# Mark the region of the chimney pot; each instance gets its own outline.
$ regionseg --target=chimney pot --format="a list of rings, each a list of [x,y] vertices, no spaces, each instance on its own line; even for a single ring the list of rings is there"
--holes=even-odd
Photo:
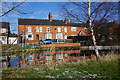
[[[107,19],[105,22],[106,23],[108,23]]]
[[[73,23],[72,19],[71,21],[70,19],[70,23]]]
[[[114,20],[114,23],[117,23],[117,20]]]
[[[49,21],[52,21],[52,15],[53,14],[49,13]]]
[[[66,17],[65,19],[65,24],[67,24],[68,23],[68,19]]]

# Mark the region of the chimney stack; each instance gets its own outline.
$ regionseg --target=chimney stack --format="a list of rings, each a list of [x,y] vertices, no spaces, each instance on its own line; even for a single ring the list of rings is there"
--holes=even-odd
[[[117,20],[114,20],[114,23],[117,23]]]
[[[49,21],[52,21],[52,15],[53,14],[49,13]]]
[[[71,21],[70,19],[70,23],[73,23],[72,19]]]
[[[68,19],[66,17],[65,19],[65,24],[67,24],[68,23]]]
[[[106,21],[105,19],[105,23],[108,23],[107,19]]]

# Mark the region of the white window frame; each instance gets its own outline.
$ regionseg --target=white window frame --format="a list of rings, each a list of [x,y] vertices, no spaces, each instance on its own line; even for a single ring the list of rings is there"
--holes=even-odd
[[[84,31],[88,31],[88,29],[86,28],[84,28]]]
[[[71,27],[71,31],[76,31],[76,27]]]
[[[65,53],[65,57],[68,57],[68,54]]]
[[[77,36],[75,35],[70,35],[73,36]]]
[[[64,30],[64,32],[67,32],[67,27],[65,27]]]
[[[59,26],[58,28],[58,32],[61,32],[61,28]]]
[[[31,32],[32,31],[30,25],[28,28],[28,32]]]
[[[39,32],[39,27],[36,27],[36,32]]]
[[[42,27],[40,27],[40,32],[42,32]]]
[[[51,32],[50,31],[50,27],[47,27],[47,32]],[[49,28],[49,31],[48,30]]]
[[[6,33],[6,28],[1,28],[1,33]]]
[[[46,60],[49,60],[47,61],[52,60],[53,60],[53,56],[49,55],[51,56],[46,56]]]
[[[60,54],[56,54],[56,59],[63,59],[63,54],[61,52]]]
[[[43,54],[40,54],[40,59],[43,59]]]
[[[64,39],[67,39],[67,35],[66,36],[65,34]]]
[[[33,33],[26,33],[26,39],[30,40],[34,40],[33,37]],[[30,35],[31,35],[31,38],[27,37]]]

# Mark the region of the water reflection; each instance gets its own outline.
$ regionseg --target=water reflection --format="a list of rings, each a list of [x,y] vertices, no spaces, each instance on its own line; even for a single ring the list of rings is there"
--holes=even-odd
[[[35,65],[50,64],[54,64],[61,63],[62,61],[66,62],[70,62],[71,60],[78,59],[82,56],[83,56],[85,55],[81,55],[81,51],[79,50],[67,50],[69,51],[64,51],[50,52],[36,53],[24,54],[20,56],[8,56],[2,57],[2,67],[20,67],[26,65]]]

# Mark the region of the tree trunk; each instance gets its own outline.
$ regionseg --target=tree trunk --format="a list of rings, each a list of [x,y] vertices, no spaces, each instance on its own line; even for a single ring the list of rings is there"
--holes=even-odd
[[[97,48],[96,41],[94,33],[91,22],[91,18],[90,9],[90,0],[88,0],[88,4],[89,8],[88,9],[89,21],[89,27],[91,32],[93,43],[96,54],[96,60],[98,61],[100,56]]]

